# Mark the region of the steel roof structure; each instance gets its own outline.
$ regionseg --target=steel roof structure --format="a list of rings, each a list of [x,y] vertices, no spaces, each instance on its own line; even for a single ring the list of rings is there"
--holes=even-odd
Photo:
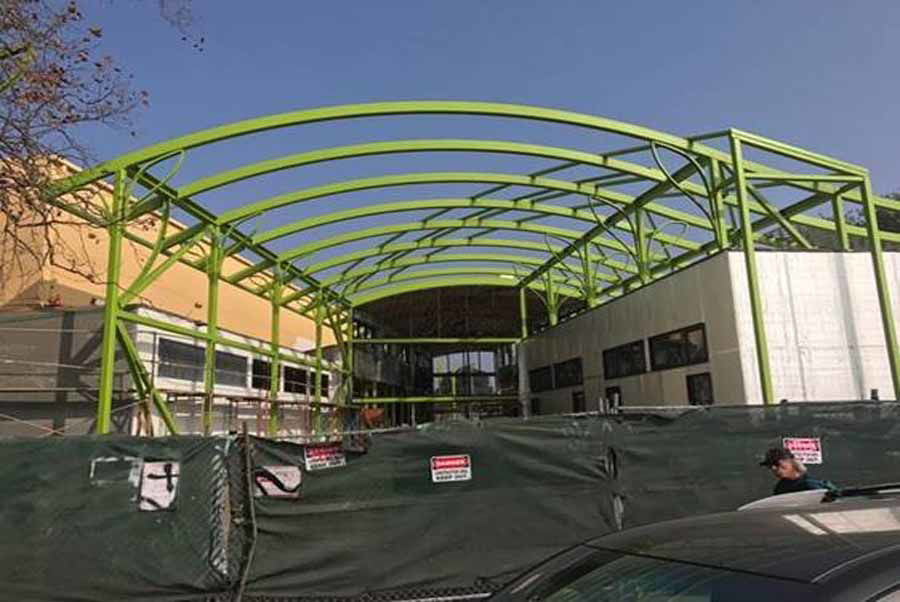
[[[717,252],[741,249],[745,257],[764,400],[774,401],[755,259],[757,248],[852,250],[864,239],[871,253],[895,392],[900,398],[900,359],[882,251],[884,242],[900,243],[900,234],[879,231],[876,210],[900,211],[900,202],[874,195],[865,168],[735,129],[684,137],[594,116],[546,108],[477,102],[419,101],[350,105],[297,111],[238,122],[178,137],[126,154],[55,182],[52,202],[108,231],[110,239],[103,365],[98,416],[99,431],[108,430],[112,390],[112,370],[117,338],[132,366],[135,380],[175,429],[121,322],[146,320],[127,311],[124,306],[177,261],[207,272],[209,279],[208,328],[189,334],[207,340],[206,389],[212,395],[218,286],[223,280],[271,301],[273,329],[271,350],[253,349],[273,358],[272,397],[277,393],[279,312],[298,312],[333,330],[344,359],[344,372],[352,373],[352,309],[399,294],[445,287],[484,286],[516,288],[524,315],[526,291],[533,291],[546,308],[550,325],[557,323],[561,302],[577,298],[584,307],[595,307]],[[413,116],[491,118],[506,124],[511,138],[524,123],[560,124],[582,134],[604,134],[620,143],[597,150],[506,140],[443,138],[386,139],[320,148],[235,166],[175,187],[171,182],[191,150],[277,129],[299,132],[318,123],[398,119]],[[353,159],[432,155],[447,167],[437,171],[378,172],[248,200],[217,215],[196,197],[253,182],[270,175],[322,164],[341,166]],[[166,221],[173,210],[185,212],[194,222],[183,231],[146,240],[126,225],[155,212]],[[516,157],[537,168],[514,172],[459,170],[451,156]],[[132,283],[120,283],[119,258],[124,237],[152,250],[144,272]],[[72,194],[103,179],[114,186],[113,202],[96,215],[71,200]],[[392,199],[427,186],[438,194],[345,207],[338,200],[362,192],[383,194]],[[223,257],[239,253],[253,258],[253,264],[235,273],[221,273]],[[264,216],[274,216],[274,227],[250,230],[245,225]],[[847,221],[852,208],[864,215],[865,228]],[[306,211],[312,200],[327,203],[325,212]],[[349,387],[341,393],[343,402],[353,401]],[[321,333],[315,360],[321,365]],[[528,335],[523,314],[521,338]]]

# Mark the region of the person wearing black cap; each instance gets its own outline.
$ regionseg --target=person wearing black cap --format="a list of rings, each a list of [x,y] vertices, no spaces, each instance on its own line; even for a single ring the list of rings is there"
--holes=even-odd
[[[778,480],[774,488],[773,495],[777,495],[817,489],[835,489],[835,485],[828,481],[819,480],[809,475],[805,466],[797,460],[789,450],[782,448],[772,448],[767,451],[763,460],[759,465],[769,468]]]

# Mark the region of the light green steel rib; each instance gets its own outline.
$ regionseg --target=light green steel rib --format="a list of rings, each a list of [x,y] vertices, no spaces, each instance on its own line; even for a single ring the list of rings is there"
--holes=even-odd
[[[554,216],[570,218],[596,225],[596,220],[591,212],[565,207],[534,202],[529,200],[515,201],[499,199],[475,198],[450,198],[427,200],[394,202],[333,212],[293,222],[254,236],[253,240],[254,244],[265,244],[282,237],[299,233],[306,230],[349,220],[386,214],[413,211],[424,211],[432,209],[497,209],[534,212],[543,216]],[[699,245],[693,241],[677,237],[665,235],[660,238],[664,242],[690,250],[696,250]],[[472,219],[479,216],[470,216],[464,219]],[[624,225],[621,230],[630,231]]]
[[[339,256],[326,259],[320,262],[309,265],[304,271],[311,275],[330,269],[339,265],[382,255],[388,255],[394,253],[414,251],[420,249],[436,248],[440,249],[473,247],[518,249],[530,251],[535,251],[545,254],[561,251],[561,247],[552,246],[548,249],[546,244],[529,241],[509,239],[483,239],[471,240],[467,239],[445,239],[431,240],[425,239],[419,242],[389,244],[361,250]],[[606,258],[599,255],[591,255],[591,261],[600,262]],[[623,269],[635,270],[633,267],[622,264]],[[524,258],[530,258],[526,255],[520,256]]]
[[[62,194],[112,174],[121,167],[129,167],[178,151],[196,147],[235,137],[273,129],[331,120],[378,116],[412,114],[466,114],[518,118],[567,124],[619,134],[648,141],[652,140],[700,155],[730,162],[728,154],[695,141],[634,125],[593,116],[564,111],[519,105],[455,101],[413,101],[408,102],[378,103],[319,108],[268,116],[216,127],[173,139],[129,153],[73,176],[59,180],[55,185],[56,194]],[[806,159],[818,164],[826,164],[835,169],[857,173],[865,173],[863,168],[745,132],[729,129],[750,144],[790,157]],[[750,171],[767,168],[748,161],[745,166]],[[847,196],[848,201],[860,203],[860,194],[854,193]],[[810,189],[831,192],[831,187],[816,188],[820,184]],[[876,198],[878,206],[885,206],[886,199]],[[623,154],[620,152],[604,154],[605,158]]]
[[[465,254],[442,255],[433,257],[427,256],[384,260],[375,265],[351,269],[323,280],[325,286],[333,287],[360,276],[366,276],[397,268],[405,268],[420,265],[431,265],[443,263],[464,262],[482,262],[505,263],[526,266],[543,266],[544,260],[537,258],[518,255],[480,254]],[[287,304],[315,293],[313,288],[308,288],[294,293],[284,299],[282,303]],[[616,284],[620,279],[609,274],[598,272],[596,278]],[[630,271],[635,271],[633,267],[627,266]]]
[[[277,259],[277,263],[286,263],[327,248],[370,238],[383,236],[391,234],[421,231],[429,229],[439,230],[449,228],[490,227],[499,230],[506,230],[553,236],[564,239],[576,239],[582,234],[576,231],[546,226],[537,226],[530,224],[520,224],[516,222],[496,220],[481,220],[477,218],[473,220],[455,219],[447,219],[389,225],[351,232],[324,239],[320,239],[281,253]],[[265,270],[273,265],[271,261],[265,260],[229,276],[226,281],[236,283]],[[597,244],[619,252],[626,253],[620,242],[599,240]]]
[[[279,171],[301,167],[327,161],[339,160],[376,155],[421,152],[462,152],[508,154],[541,157],[611,169],[643,179],[662,181],[666,178],[660,171],[630,162],[608,158],[598,154],[564,148],[493,140],[461,139],[426,139],[378,142],[330,148],[291,155],[247,165],[198,180],[179,188],[180,196],[193,196],[244,180]],[[502,185],[493,188],[489,191],[478,196],[492,194],[506,186]],[[559,170],[542,170],[537,176]]]
[[[852,175],[867,176],[867,170],[863,167],[810,151],[758,135],[732,128],[730,134],[743,142],[759,149],[767,150],[785,157],[799,160],[825,168],[842,171]]]
[[[436,288],[459,286],[488,286],[517,287],[516,280],[510,280],[496,276],[481,276],[479,277],[463,277],[400,283],[393,286],[385,286],[378,289],[360,294],[352,298],[353,306],[358,307],[364,304],[380,299],[409,292],[428,290]],[[543,291],[544,287],[538,281],[527,285],[531,289]]]
[[[599,167],[637,176],[636,181],[644,180],[662,182],[668,180],[660,170],[596,154],[555,147],[487,140],[434,139],[430,140],[402,140],[337,147],[292,155],[248,165],[199,180],[180,188],[178,192],[181,197],[193,196],[240,181],[282,170],[328,161],[382,154],[437,151],[442,152],[453,151],[516,154],[549,158]],[[683,186],[696,194],[706,195],[700,186],[687,181]],[[670,212],[674,210],[654,203],[649,203],[645,206],[652,212],[659,210]],[[510,184],[501,184],[490,191],[504,188]],[[680,219],[677,214],[668,214],[669,219]],[[629,198],[625,195],[609,200],[623,200]],[[701,222],[695,226],[705,227]],[[556,170],[542,170],[548,173]],[[695,216],[685,214],[689,219]],[[732,197],[731,202],[737,203]]]
[[[430,257],[413,257],[387,261],[373,265],[350,270],[323,280],[323,284],[330,286],[343,282],[350,278],[371,273],[375,273],[397,268],[404,268],[422,265],[430,265],[442,263],[475,262],[509,263],[515,265],[532,265],[537,266],[545,263],[539,258],[525,258],[520,256],[510,255],[475,254],[453,254]],[[611,282],[618,282],[618,279],[606,274],[600,274],[601,279]],[[504,273],[508,273],[507,269]]]
[[[366,281],[363,285],[357,287],[351,286],[344,291],[351,299],[354,294],[400,282],[437,278],[442,278],[448,276],[467,277],[494,276],[507,280],[511,283],[516,283],[520,277],[508,269],[502,268],[478,267],[480,268],[471,267],[467,268],[446,268],[402,273],[396,276]],[[554,275],[552,280],[560,290],[568,291],[567,295],[571,297],[581,297],[580,289],[567,284],[568,279],[562,276]]]
[[[483,184],[496,183],[546,189],[587,196],[598,196],[613,202],[627,205],[634,201],[634,197],[585,183],[580,184],[563,180],[510,174],[471,172],[433,172],[391,175],[340,182],[279,195],[224,212],[216,221],[220,226],[290,205],[334,195],[372,189],[411,185],[473,183]],[[654,203],[653,212],[670,219],[677,219],[695,227],[712,230],[712,225],[704,218],[660,205]]]
[[[686,150],[711,152],[726,157],[721,151],[692,142],[680,137],[635,125],[599,117],[565,111],[521,105],[458,101],[402,101],[394,102],[347,105],[296,111],[247,120],[215,127],[172,139],[122,155],[60,182],[60,192],[66,192],[115,173],[117,169],[126,168],[180,150],[185,150],[232,138],[269,130],[325,121],[366,117],[421,114],[476,115],[516,118],[573,125],[649,141],[654,140]]]
[[[529,223],[521,224],[512,221],[496,220],[483,220],[476,218],[471,220],[461,219],[444,219],[427,222],[417,222],[382,226],[338,235],[330,238],[317,240],[281,253],[278,258],[279,262],[291,261],[323,249],[359,240],[401,232],[419,231],[429,229],[488,227],[500,230],[506,230],[553,236],[563,239],[575,240],[582,236],[580,232],[561,228],[546,226],[537,226]],[[598,245],[622,253],[628,252],[620,242],[601,239],[594,242]],[[664,259],[663,255],[655,254],[654,260]],[[262,263],[255,265],[261,270],[266,268]]]
[[[748,182],[745,185],[748,192],[759,203],[768,210],[770,216],[804,248],[809,249],[814,248],[802,233],[794,225],[788,218],[781,214],[778,208],[772,203],[753,185]]]

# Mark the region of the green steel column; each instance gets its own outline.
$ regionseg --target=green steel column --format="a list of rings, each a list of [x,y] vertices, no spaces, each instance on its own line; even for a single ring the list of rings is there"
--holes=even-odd
[[[851,251],[849,236],[846,227],[846,219],[842,195],[840,194],[835,194],[832,199],[834,219],[841,251]]]
[[[350,405],[353,401],[354,364],[353,349],[354,326],[353,317],[353,309],[352,307],[347,310],[348,329],[345,347],[347,351],[346,364],[346,373],[349,380],[346,390],[346,400],[345,405]]]
[[[322,402],[322,343],[324,312],[324,300],[321,295],[321,291],[318,291],[319,297],[316,304],[315,319],[315,365],[314,400],[317,405]],[[316,405],[314,412],[314,428],[316,432],[320,430],[321,410],[320,406]]]
[[[646,231],[646,227],[643,210],[638,208],[634,210],[635,225],[634,242],[637,256],[639,277],[642,284],[647,284],[650,280],[649,259],[650,255],[649,250],[649,243]]]
[[[218,305],[219,279],[222,261],[222,242],[220,232],[213,230],[211,234],[209,257],[207,264],[208,286],[207,313],[207,332],[210,336],[207,340],[205,359],[204,398],[202,422],[204,435],[210,435],[212,430],[212,414],[216,372],[216,341],[218,337]]]
[[[743,166],[742,150],[740,141],[733,132],[730,137],[733,170],[735,175],[736,192],[740,210],[742,241],[748,282],[759,374],[764,404],[774,404],[774,397],[762,303],[756,259],[754,238],[748,200],[748,194]]]
[[[127,202],[125,195],[125,170],[121,169],[117,172],[109,218],[108,231],[109,241],[106,294],[105,300],[101,368],[97,413],[96,433],[107,434],[110,429],[114,380],[118,315],[119,307],[119,282],[121,270],[121,251]]]
[[[723,192],[720,187],[723,180],[720,162],[715,159],[710,159],[710,185],[713,190],[713,198],[709,200],[715,208],[714,223],[715,234],[718,249],[723,250],[729,246],[728,229],[726,218],[726,210],[723,197]]]
[[[272,355],[270,365],[270,386],[269,391],[270,413],[267,431],[269,437],[276,437],[279,427],[279,415],[280,408],[278,400],[280,385],[280,320],[281,300],[283,287],[281,270],[276,270],[274,284],[271,291],[271,320],[270,347]]]
[[[521,327],[521,338],[524,339],[528,337],[527,316],[526,291],[526,287],[519,287],[519,304]]]
[[[894,390],[895,399],[900,400],[900,355],[894,321],[888,280],[886,275],[876,208],[872,195],[868,176],[866,176],[861,187],[863,206],[866,217],[868,238],[869,239],[884,332]]]
[[[559,294],[554,285],[548,277],[547,282],[547,290],[546,294],[547,298],[547,317],[550,321],[550,326],[556,326],[559,322]]]

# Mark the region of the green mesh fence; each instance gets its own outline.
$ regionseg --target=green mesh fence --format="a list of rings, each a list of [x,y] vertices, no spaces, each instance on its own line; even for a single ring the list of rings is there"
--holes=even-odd
[[[856,402],[837,404],[799,404],[774,407],[704,408],[688,411],[621,416],[563,416],[428,424],[418,429],[344,438],[343,461],[308,470],[306,459],[314,453],[302,445],[241,436],[207,438],[60,437],[0,442],[0,572],[6,600],[176,600],[327,601],[480,600],[536,561],[575,542],[622,528],[674,517],[732,509],[770,493],[774,480],[758,463],[761,452],[788,437],[813,438],[820,442],[823,463],[808,466],[814,475],[847,486],[900,480],[900,404]],[[434,457],[467,458],[461,478],[435,482]],[[140,509],[147,492],[163,496],[174,474],[178,483],[171,507]],[[140,467],[148,467],[153,483],[145,492]],[[296,488],[290,475],[303,479]]]

